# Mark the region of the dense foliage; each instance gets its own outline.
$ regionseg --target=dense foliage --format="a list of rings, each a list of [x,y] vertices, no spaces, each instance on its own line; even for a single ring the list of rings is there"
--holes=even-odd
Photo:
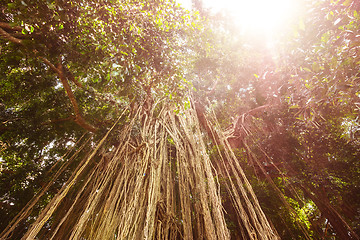
[[[224,150],[216,145],[226,139],[234,151],[252,186],[266,216],[282,239],[360,239],[360,121],[359,117],[360,101],[360,4],[356,1],[304,1],[304,13],[295,21],[292,31],[279,34],[276,47],[272,52],[240,35],[227,16],[213,13],[201,7],[200,1],[194,1],[198,11],[187,12],[171,0],[127,1],[24,1],[12,0],[0,7],[0,201],[0,229],[4,229],[21,209],[50,182],[55,183],[48,188],[29,216],[19,226],[12,237],[18,240],[40,212],[74,172],[78,165],[110,128],[127,107],[132,117],[139,108],[148,113],[158,103],[171,105],[175,116],[195,106],[200,124],[208,143],[207,150],[216,169],[220,172],[225,168],[218,163]],[[225,190],[231,178],[218,179],[226,222],[232,238],[244,238],[244,227],[238,222],[229,192]],[[122,129],[118,127],[112,132],[107,143],[97,155],[99,159],[110,149],[118,148]],[[139,135],[141,123],[147,120],[140,117],[129,134],[135,137]],[[119,119],[119,126],[127,126],[129,119],[125,117]],[[51,178],[63,165],[65,170],[55,179]],[[222,137],[213,135],[212,127],[223,133]],[[155,109],[155,115],[160,116],[160,109]],[[86,179],[87,171],[80,177]],[[74,192],[80,189],[76,184]]]

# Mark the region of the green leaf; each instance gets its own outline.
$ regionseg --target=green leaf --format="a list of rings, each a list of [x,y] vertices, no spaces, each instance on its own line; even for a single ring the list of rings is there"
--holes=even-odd
[[[300,107],[297,105],[293,105],[288,108],[292,109],[298,109]]]
[[[8,3],[8,8],[11,9],[15,8],[16,4],[15,6],[15,3]]]
[[[54,10],[55,9],[55,5],[51,3],[48,3],[48,7],[49,9]]]
[[[326,16],[327,20],[331,21],[332,19],[333,21],[334,15],[333,11],[330,11]]]
[[[135,67],[137,71],[138,72],[139,72],[143,69],[138,65],[135,66]]]
[[[185,100],[184,105],[185,110],[190,109],[191,103],[190,105],[190,101],[186,101]]]
[[[302,121],[304,120],[304,115],[303,114],[300,114],[295,118]]]
[[[329,39],[330,35],[330,34],[331,33],[328,32],[324,33],[321,37],[321,41],[325,43],[327,43]]]
[[[303,67],[302,69],[307,72],[312,72],[312,70],[306,67]]]

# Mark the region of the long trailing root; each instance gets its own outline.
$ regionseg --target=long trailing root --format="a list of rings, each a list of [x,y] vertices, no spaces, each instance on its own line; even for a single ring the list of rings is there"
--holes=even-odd
[[[60,158],[57,161],[51,168],[47,173],[51,173],[53,169],[59,168],[53,176],[52,176],[50,181],[45,185],[42,188],[24,207],[14,218],[9,224],[3,231],[0,235],[0,239],[5,239],[13,232],[20,222],[28,217],[35,206],[53,184],[54,182],[67,168],[76,158],[79,153],[86,145],[89,142],[90,138],[84,141],[75,153],[71,154],[74,149],[82,140],[86,133],[84,133],[80,139],[74,145],[71,149],[70,149]],[[62,166],[61,164],[64,159],[68,159]]]
[[[227,137],[220,131],[216,131],[216,129],[221,129],[214,113],[212,113],[212,125],[210,123],[206,123],[211,130],[211,134],[215,136],[212,138],[217,140],[216,146],[220,156],[216,163],[221,173],[221,175],[226,177],[225,186],[231,198],[232,203],[237,215],[238,225],[244,227],[247,234],[250,239],[280,239],[275,229],[272,228],[260,206],[257,198],[240,164],[231,147]],[[210,126],[214,125],[214,127],[210,127]]]
[[[261,209],[254,193],[228,143],[224,141],[217,143],[222,145],[221,158],[216,160],[215,167],[209,156],[197,116],[193,107],[176,115],[172,107],[158,105],[150,111],[145,111],[140,107],[128,120],[117,137],[120,143],[113,151],[110,159],[102,158],[99,163],[86,172],[85,170],[90,164],[100,146],[106,142],[109,132],[92,153],[86,158],[59,192],[50,202],[27,232],[22,239],[34,239],[38,237],[44,239],[230,239],[230,233],[226,224],[220,191],[220,187],[225,187],[230,194],[233,205],[245,230],[243,235],[250,239],[278,239],[277,234],[271,227]],[[219,173],[229,179],[224,186],[218,183]],[[221,137],[221,133],[216,133],[213,127],[214,133]]]

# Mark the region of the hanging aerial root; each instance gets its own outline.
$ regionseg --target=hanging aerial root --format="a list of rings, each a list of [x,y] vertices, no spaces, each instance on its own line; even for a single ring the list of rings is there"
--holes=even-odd
[[[199,113],[202,109],[198,109],[198,115],[203,115],[203,121],[202,123],[207,130],[213,140],[216,144],[218,153],[220,157],[216,163],[221,172],[222,176],[226,176],[225,186],[231,198],[232,203],[238,217],[239,226],[244,226],[247,232],[248,239],[280,239],[275,229],[272,228],[260,206],[257,198],[252,188],[229,143],[227,139],[219,129],[221,129],[218,121],[217,121],[215,113],[211,112],[212,123],[211,125],[203,113]]]
[[[82,166],[76,171],[75,171],[73,175],[60,191],[45,208],[35,222],[27,232],[22,239],[35,239],[36,236],[47,221],[52,215],[55,210],[61,202],[62,200],[67,194],[70,189],[75,183],[78,177],[89,163],[90,161],[95,155],[101,146],[107,138],[109,134],[115,126],[120,119],[120,117],[107,133],[97,146],[91,155],[83,160],[80,166]]]
[[[117,137],[119,144],[111,153],[109,159],[102,157],[87,174],[82,173],[101,145],[106,145],[109,133],[104,138],[89,157],[84,159],[60,192],[49,203],[22,239],[34,239],[38,236],[48,239],[219,239],[223,240],[230,239],[230,233],[226,223],[220,191],[222,186],[218,181],[218,171],[221,176],[226,176],[228,180],[225,186],[231,197],[233,205],[245,230],[244,236],[250,239],[277,239],[277,235],[271,228],[259,205],[250,185],[227,142],[223,141],[218,143],[223,145],[221,158],[213,163],[207,151],[197,114],[193,108],[185,110],[176,115],[172,107],[158,102],[150,111],[139,108],[123,126]],[[221,139],[221,134],[212,130]],[[53,224],[50,228],[45,226]],[[65,197],[70,200],[64,201]]]
[[[75,153],[71,154],[71,153],[75,148],[81,141],[86,134],[85,132],[78,141],[60,158],[57,161],[50,169],[47,173],[50,173],[60,165],[64,159],[68,158],[68,160],[61,166],[59,168],[51,178],[51,180],[45,185],[42,188],[24,207],[14,218],[3,231],[0,235],[0,239],[7,239],[12,232],[13,232],[20,222],[24,220],[28,217],[35,206],[49,189],[53,184],[54,182],[67,168],[76,158],[78,154],[82,151],[88,142],[89,142],[90,138],[84,141]]]

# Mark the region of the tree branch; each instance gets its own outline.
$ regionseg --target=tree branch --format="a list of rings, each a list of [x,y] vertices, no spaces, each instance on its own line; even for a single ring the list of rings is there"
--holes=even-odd
[[[1,22],[0,23],[0,28],[13,31],[22,31],[22,28],[18,26],[14,27],[12,27],[9,23]]]
[[[0,36],[1,36],[7,40],[12,42],[18,44],[22,45],[22,40],[14,37],[3,29],[4,28],[0,27]]]
[[[66,74],[68,79],[72,81],[75,85],[81,88],[84,88],[82,84],[74,77],[70,71],[66,68]]]
[[[54,65],[47,59],[43,57],[39,56],[37,57],[40,59],[54,71],[55,73],[59,75],[60,73],[58,68]],[[35,53],[37,53],[36,51]]]
[[[57,67],[54,65],[47,59],[43,57],[39,56],[39,60],[40,59],[52,69],[58,76],[72,104],[75,114],[75,120],[74,120],[78,125],[87,130],[92,132],[96,132],[97,128],[87,123],[84,119],[80,112],[79,107],[77,101],[65,76],[63,67],[61,63],[59,63]]]
[[[58,75],[71,102],[72,103],[75,114],[75,122],[82,127],[87,130],[93,132],[95,132],[97,129],[93,126],[87,123],[83,118],[80,112],[77,101],[66,78],[64,74],[63,68],[61,63],[60,62],[56,68],[53,64],[52,64],[46,59],[42,57],[42,59],[49,63],[50,68],[54,70]]]
[[[89,131],[94,132],[98,129],[91,125],[86,122],[81,114],[77,101],[72,91],[67,78],[63,67],[61,63],[56,66],[49,61],[46,57],[38,56],[38,51],[34,50],[35,55],[40,59],[54,71],[58,76],[66,92],[66,93],[70,100],[74,110],[75,114],[75,122],[80,126]],[[0,22],[0,36],[4,38],[9,41],[22,45],[22,40],[14,37],[9,33],[4,30],[3,28],[14,31],[19,31],[22,29],[19,27],[12,27],[6,23]],[[77,86],[82,87],[80,83],[76,81],[74,77],[70,73],[70,78]]]

